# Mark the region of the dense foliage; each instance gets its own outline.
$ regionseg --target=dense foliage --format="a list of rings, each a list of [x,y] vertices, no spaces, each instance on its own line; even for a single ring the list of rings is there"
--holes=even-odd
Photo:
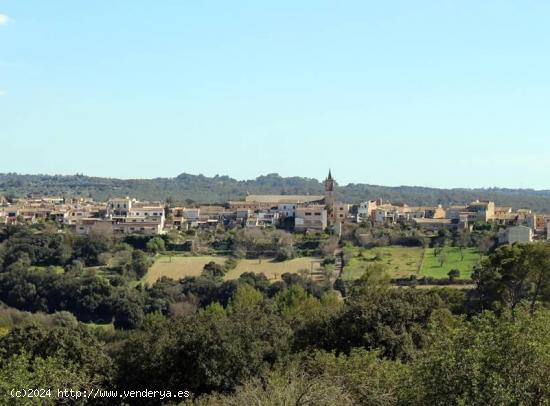
[[[278,282],[271,282],[263,274],[245,273],[235,280],[224,280],[227,271],[234,268],[242,256],[294,256],[299,249],[315,248],[330,262],[339,241],[327,236],[295,238],[280,230],[205,234],[204,239],[226,242],[235,255],[223,263],[207,262],[200,276],[174,280],[163,277],[151,285],[140,282],[156,254],[165,249],[165,238],[130,237],[120,240],[104,234],[77,237],[42,224],[29,226],[7,226],[0,231],[0,396],[3,404],[28,404],[28,399],[8,397],[10,389],[27,387],[84,389],[190,391],[186,404],[205,405],[425,405],[548,404],[550,367],[550,245],[546,242],[487,248],[473,276],[474,289],[432,288],[428,289],[396,287],[380,261],[369,262],[362,277],[342,285],[315,281],[306,274],[284,274]],[[492,235],[487,229],[470,232],[439,233],[426,242],[436,249],[451,244],[457,247],[476,246]],[[345,244],[361,244],[357,237],[365,233],[374,238],[421,238],[406,226],[374,230],[363,226],[344,231]],[[69,404],[121,404],[144,405],[181,404],[182,400],[151,398],[65,400]],[[56,397],[40,400],[45,405],[61,404]]]

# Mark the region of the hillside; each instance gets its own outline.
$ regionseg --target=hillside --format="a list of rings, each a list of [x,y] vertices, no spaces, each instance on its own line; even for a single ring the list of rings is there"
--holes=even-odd
[[[63,176],[59,175],[25,175],[10,173],[0,174],[0,195],[9,196],[21,196],[32,192],[49,195],[82,196],[103,200],[113,196],[133,196],[139,199],[163,200],[169,197],[176,201],[210,203],[218,203],[233,199],[242,199],[248,193],[263,194],[323,194],[323,184],[317,180],[311,178],[295,177],[284,178],[276,174],[271,174],[260,176],[253,180],[240,181],[226,176],[209,177],[184,173],[174,178],[134,179],[124,179],[93,177],[78,175]],[[364,184],[340,185],[337,190],[338,199],[354,203],[369,199],[380,198],[394,202],[405,202],[411,205],[458,204],[478,199],[490,199],[502,206],[511,206],[515,208],[529,207],[539,212],[550,212],[550,190],[512,189],[489,188],[485,189],[441,189],[411,186],[388,187]]]

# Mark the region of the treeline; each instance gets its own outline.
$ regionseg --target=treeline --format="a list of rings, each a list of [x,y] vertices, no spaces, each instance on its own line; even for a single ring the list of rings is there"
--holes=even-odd
[[[97,200],[104,200],[114,196],[131,196],[139,199],[156,200],[171,200],[188,204],[195,202],[206,203],[221,203],[231,200],[242,199],[247,193],[258,194],[323,194],[323,184],[316,179],[297,177],[284,178],[276,174],[260,176],[253,180],[238,181],[227,176],[208,177],[201,175],[182,174],[174,178],[136,179],[123,179],[92,177],[81,175],[64,176],[58,175],[23,175],[12,173],[0,174],[0,194],[9,197],[23,196],[33,192],[47,195],[92,197]],[[358,203],[365,200],[381,198],[393,202],[402,202],[412,205],[463,204],[478,199],[494,200],[498,205],[519,208],[530,208],[539,212],[550,212],[550,191],[546,190],[489,188],[485,189],[443,189],[409,186],[389,187],[364,184],[350,184],[337,188],[337,197],[351,203]]]
[[[550,373],[550,310],[537,305],[532,313],[528,301],[509,310],[506,297],[494,297],[494,311],[467,313],[467,298],[462,291],[446,290],[392,289],[375,269],[361,280],[356,282],[345,301],[329,290],[316,297],[298,283],[290,283],[273,295],[253,281],[239,284],[224,303],[207,300],[196,308],[181,307],[169,316],[156,312],[146,316],[140,328],[110,332],[87,328],[68,316],[25,321],[0,338],[0,390],[3,397],[13,387],[71,388],[77,390],[96,388],[124,390],[189,390],[192,395],[185,404],[204,405],[313,405],[461,405],[511,404],[542,405],[550,398],[550,388],[546,382]],[[183,404],[180,400],[132,399],[131,405]],[[94,404],[124,404],[110,399],[82,402]],[[56,404],[54,399],[45,399],[42,404]],[[9,404],[27,404],[22,400],[14,400]]]

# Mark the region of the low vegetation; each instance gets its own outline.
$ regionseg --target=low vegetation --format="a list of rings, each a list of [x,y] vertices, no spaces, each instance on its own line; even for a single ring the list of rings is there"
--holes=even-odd
[[[340,259],[338,242],[329,236],[302,237],[300,242],[281,232],[273,232],[203,235],[199,249],[222,242],[231,256],[168,255],[158,237],[117,238],[101,234],[79,237],[41,225],[4,227],[0,229],[0,393],[2,404],[29,404],[6,396],[10,388],[23,387],[120,390],[190,390],[189,405],[293,404],[300,405],[427,405],[546,404],[550,396],[548,381],[550,374],[550,244],[545,242],[488,248],[479,255],[475,235],[439,233],[426,243],[421,235],[401,235],[401,242],[415,246],[358,246],[354,231],[346,231],[343,252],[345,281],[313,278],[311,271],[337,269]],[[451,287],[419,285],[398,286],[397,280],[420,280],[426,273]],[[390,241],[404,230],[395,228],[372,232],[369,244],[382,242],[381,234],[390,234]],[[171,404],[158,398],[132,399],[131,405]],[[296,257],[296,246],[322,254],[318,257]],[[124,404],[122,400],[88,400],[88,404]],[[54,397],[40,402],[46,405],[60,404]]]
[[[449,276],[449,272],[454,270],[458,271],[457,279],[470,279],[475,266],[479,264],[481,258],[479,252],[474,248],[469,248],[461,249],[457,247],[446,247],[442,249],[427,248],[425,251],[423,265],[419,275],[436,278],[445,278]]]
[[[382,264],[392,278],[406,278],[412,275],[418,277],[429,277],[439,279],[449,278],[449,272],[457,270],[458,274],[454,279],[470,279],[475,266],[480,262],[481,258],[478,251],[474,248],[465,248],[451,247],[439,248],[405,247],[394,246],[365,249],[350,246],[345,248],[345,254],[347,259],[345,268],[342,276],[344,280],[354,280],[360,278],[371,264]]]

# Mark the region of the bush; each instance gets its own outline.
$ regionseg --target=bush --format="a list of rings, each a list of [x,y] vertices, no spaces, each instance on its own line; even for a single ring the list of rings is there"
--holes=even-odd
[[[460,270],[456,269],[452,269],[448,272],[448,276],[451,281],[453,281],[456,279],[460,278]]]
[[[232,270],[236,268],[239,262],[239,260],[235,258],[231,257],[225,261],[224,266],[226,272]]]
[[[217,279],[222,279],[226,272],[223,266],[212,261],[211,261],[205,265],[202,272],[203,276],[210,278]]]
[[[147,250],[148,251],[155,254],[161,252],[165,250],[165,243],[163,239],[159,237],[155,237],[153,238],[147,242],[146,246]]]

